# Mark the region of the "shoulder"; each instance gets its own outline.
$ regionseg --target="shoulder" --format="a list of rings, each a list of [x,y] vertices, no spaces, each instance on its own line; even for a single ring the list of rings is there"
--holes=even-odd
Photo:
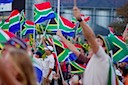
[[[97,52],[94,54],[97,56],[108,56],[104,49],[103,49],[100,45],[99,48]]]
[[[54,58],[53,54],[52,54],[48,56],[49,60],[54,60]]]

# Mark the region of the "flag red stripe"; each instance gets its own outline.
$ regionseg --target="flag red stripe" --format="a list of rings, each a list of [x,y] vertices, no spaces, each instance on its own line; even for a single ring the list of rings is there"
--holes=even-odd
[[[65,25],[70,26],[68,27],[74,28],[75,25],[71,22],[65,18],[61,16],[61,19]]]
[[[34,25],[34,22],[30,21],[31,20],[26,20],[26,24],[30,25]]]
[[[10,18],[17,15],[19,12],[18,10],[13,10],[10,15],[9,18]]]
[[[90,17],[88,17],[83,19],[85,20],[83,21],[88,22],[90,19]]]
[[[6,30],[3,31],[11,38],[15,37],[16,36],[12,33],[8,31],[4,31]]]
[[[37,9],[42,10],[46,9],[51,8],[51,6],[50,2],[43,2],[45,3],[35,4],[35,6]]]

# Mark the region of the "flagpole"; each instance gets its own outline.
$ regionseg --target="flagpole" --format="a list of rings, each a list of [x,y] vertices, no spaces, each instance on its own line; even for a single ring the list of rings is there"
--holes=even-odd
[[[34,25],[34,29],[35,27],[33,34],[33,38],[36,43],[35,39],[35,35],[36,31],[35,24]]]
[[[20,37],[22,40],[22,25],[20,25]]]
[[[76,0],[74,0],[74,6],[78,5],[76,4]]]
[[[74,39],[75,38],[77,34],[77,30],[79,26],[79,22],[77,20],[76,24],[75,29]]]
[[[58,18],[57,29],[59,29],[60,23],[59,19],[60,15],[60,0],[58,0],[58,11],[57,9]],[[58,66],[62,79],[63,82],[64,80],[64,79],[61,68],[60,69],[60,65],[58,59],[57,57],[57,60]],[[55,55],[57,56],[56,48],[55,47],[54,43],[53,43],[53,47],[55,51]],[[53,41],[53,39],[51,40]]]
[[[47,23],[47,25],[44,32],[44,34],[42,30],[43,36],[44,37],[45,36],[48,26],[51,20],[50,18]],[[43,40],[42,37],[39,44],[40,45],[41,45]]]
[[[58,11],[57,9],[58,18],[57,29],[59,29],[59,28],[60,22],[59,24],[60,20],[59,22],[60,12],[60,0],[58,0]]]
[[[62,81],[64,81],[64,79],[60,65],[59,60],[58,62],[58,58],[56,58],[57,61],[59,70],[61,75]],[[56,57],[57,57],[57,54],[56,50],[53,39],[52,38],[53,45],[53,49],[54,47]]]

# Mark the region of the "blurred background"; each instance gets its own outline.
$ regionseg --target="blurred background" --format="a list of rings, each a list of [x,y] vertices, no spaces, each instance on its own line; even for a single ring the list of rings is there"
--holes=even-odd
[[[82,14],[86,15],[91,17],[90,21],[88,23],[93,29],[97,35],[100,32],[105,34],[106,35],[104,32],[108,32],[106,30],[108,30],[108,26],[110,26],[114,28],[115,32],[117,35],[121,35],[125,27],[128,22],[128,0],[75,0],[77,1],[77,5],[81,10]],[[57,0],[14,0],[13,3],[5,4],[0,4],[0,22],[3,19],[7,19],[8,16],[12,10],[17,9],[20,11],[23,10],[25,10],[26,14],[26,18],[33,21],[34,14],[33,11],[33,4],[38,3],[40,3],[46,1],[50,1],[52,5],[54,11],[56,12],[57,10]],[[61,16],[63,16],[68,19],[71,20],[72,16],[72,9],[74,4],[73,0],[60,0],[60,12]],[[102,30],[103,28],[104,30]]]

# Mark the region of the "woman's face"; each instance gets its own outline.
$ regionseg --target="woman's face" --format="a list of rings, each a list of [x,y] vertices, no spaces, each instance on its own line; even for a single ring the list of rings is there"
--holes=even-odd
[[[7,66],[7,70],[9,70],[9,71],[12,75],[16,77],[18,73],[17,66],[15,62],[13,61],[12,57],[9,53],[8,51],[2,58],[2,59],[5,63],[6,68]]]
[[[5,56],[7,54],[8,50],[9,49],[13,47],[13,46],[6,44],[2,50],[1,54],[3,55],[1,56]]]

